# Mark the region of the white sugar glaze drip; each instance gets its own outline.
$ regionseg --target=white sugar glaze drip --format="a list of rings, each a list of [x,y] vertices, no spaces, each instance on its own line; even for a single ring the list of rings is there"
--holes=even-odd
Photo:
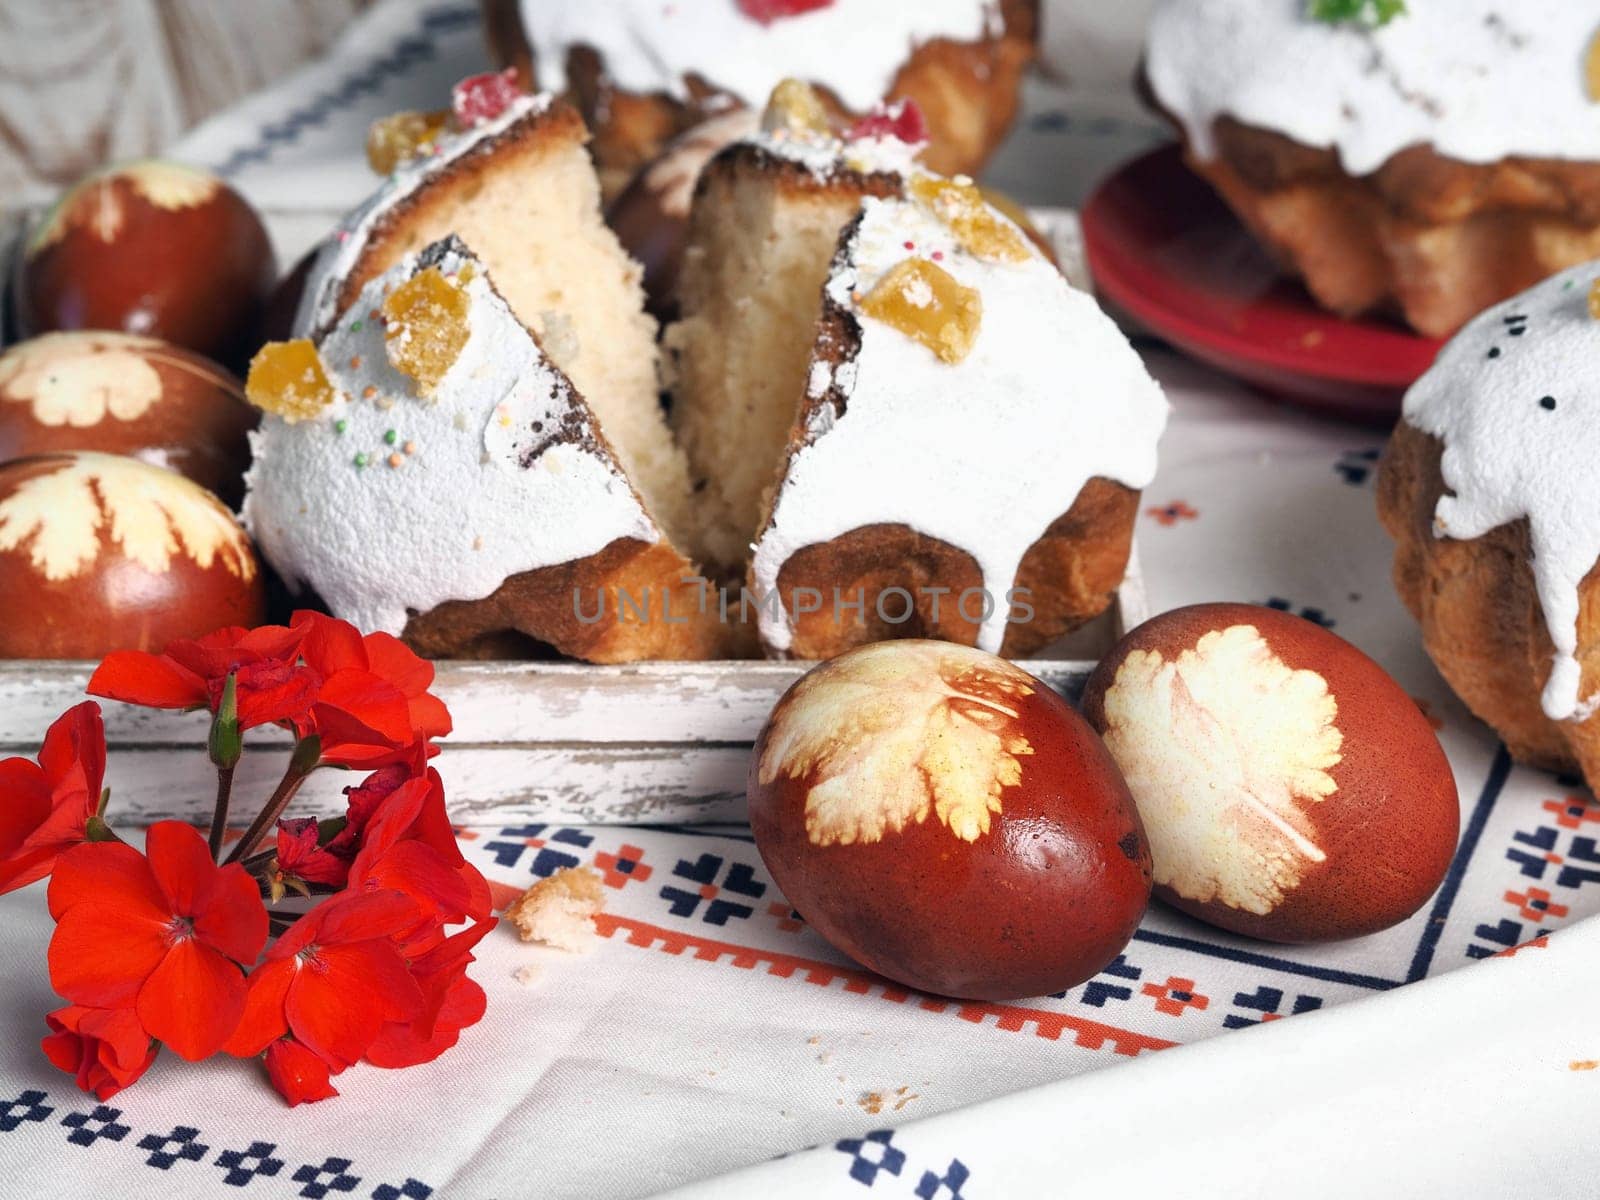
[[[870,524],[902,523],[971,553],[995,605],[979,629],[978,648],[999,651],[1010,612],[1006,597],[1026,552],[1096,475],[1139,489],[1152,480],[1167,401],[1125,338],[1089,295],[1072,288],[1037,251],[1018,264],[984,262],[961,250],[946,227],[910,201],[866,199],[860,226],[835,262],[826,293],[861,322],[861,351],[833,377],[847,399],[842,413],[830,402],[816,412],[807,443],[789,463],[769,528],[756,547],[752,573],[759,597],[773,595],[782,566],[795,551]],[[901,260],[935,255],[953,277],[980,292],[984,315],[970,355],[953,366],[887,324],[860,316],[854,300]],[[780,651],[793,640],[790,615],[767,602],[760,605],[761,634]]]
[[[1428,144],[1447,157],[1482,164],[1513,155],[1583,160],[1600,159],[1600,107],[1586,95],[1584,54],[1600,26],[1600,2],[1589,0],[1408,0],[1406,13],[1375,29],[1310,19],[1307,0],[1160,0],[1148,31],[1145,66],[1155,96],[1184,124],[1192,149],[1204,159],[1215,155],[1213,123],[1223,115],[1283,134],[1308,146],[1336,149],[1345,169],[1356,176],[1372,172],[1402,148]]]
[[[475,151],[522,119],[545,112],[554,99],[549,93],[519,97],[497,116],[439,141],[434,152],[405,163],[388,176],[369,199],[346,215],[334,232],[322,243],[305,282],[293,325],[295,337],[314,336],[333,321],[341,287],[363,252],[373,228],[395,204],[409,196],[448,166]]]
[[[684,77],[695,74],[758,109],[781,79],[792,77],[826,86],[852,110],[865,111],[883,97],[916,45],[942,38],[962,42],[978,41],[999,25],[996,0],[835,0],[827,7],[763,25],[744,13],[732,0],[520,0],[522,23],[535,56],[540,86],[558,92],[565,91],[567,53],[576,46],[588,46],[601,54],[607,79],[628,92],[666,94],[680,100],[689,99]]]
[[[369,284],[319,347],[327,375],[344,397],[317,418],[292,424],[268,414],[252,438],[253,456],[243,519],[267,558],[293,586],[310,585],[337,615],[365,629],[400,634],[411,612],[424,613],[446,601],[482,599],[517,573],[587,557],[621,536],[655,543],[660,535],[610,458],[585,446],[558,441],[524,465],[522,460],[558,431],[574,429],[572,394],[481,271],[468,285],[470,335],[459,357],[428,399],[386,358],[383,326],[366,315],[418,267],[409,258]],[[448,274],[472,259],[452,249],[438,260]],[[369,466],[356,467],[356,454],[367,454]],[[401,465],[389,467],[389,455],[400,454]]]
[[[1525,516],[1530,524],[1533,580],[1556,653],[1542,697],[1542,709],[1553,720],[1586,719],[1597,698],[1581,699],[1577,639],[1580,583],[1600,558],[1600,470],[1596,470],[1596,447],[1600,445],[1600,323],[1588,314],[1587,292],[1600,267],[1593,263],[1568,270],[1475,318],[1441,352],[1433,367],[1412,388],[1403,403],[1406,422],[1442,440],[1441,475],[1447,491],[1435,509],[1435,535],[1466,540]]]

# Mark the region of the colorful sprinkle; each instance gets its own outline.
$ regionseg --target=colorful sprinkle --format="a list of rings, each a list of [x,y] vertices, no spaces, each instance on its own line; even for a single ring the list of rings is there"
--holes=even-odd
[[[354,456],[353,463],[357,469],[362,469],[369,465],[370,459],[368,455],[364,452],[359,452]]]
[[[367,385],[363,390],[362,397],[369,400],[376,396],[378,389],[373,385]]]
[[[942,251],[935,250],[932,254],[933,261],[938,262],[943,261],[944,255]]]
[[[361,367],[362,359],[360,355],[353,355],[349,361],[350,369],[358,369]]]
[[[364,326],[364,322],[358,319],[351,324],[350,329],[351,332],[356,333],[360,332]]]
[[[389,468],[398,468],[404,464],[404,457],[399,453],[389,455],[387,461]]]
[[[415,441],[407,440],[402,447],[403,452],[408,456],[416,455],[417,447]]]
[[[334,422],[334,430],[336,434],[343,435],[348,429],[348,421],[344,419],[339,419]]]
[[[388,429],[383,436],[383,440],[386,445],[392,446],[396,444],[398,440],[398,436],[397,431],[393,429]]]

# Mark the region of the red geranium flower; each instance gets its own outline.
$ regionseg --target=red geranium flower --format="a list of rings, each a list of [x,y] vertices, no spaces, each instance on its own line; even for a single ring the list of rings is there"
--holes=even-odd
[[[144,1029],[186,1059],[197,1060],[216,1052],[232,1034],[245,1007],[246,985],[239,965],[254,962],[267,938],[268,921],[255,880],[236,864],[218,868],[212,860],[203,838],[187,824],[166,820],[149,828],[145,856],[119,842],[85,843],[60,856],[48,892],[49,908],[58,923],[48,949],[50,976],[56,991],[78,1006],[134,1009]]]
[[[447,815],[442,780],[432,769],[422,777],[409,779],[385,791],[395,775],[380,772],[351,793],[351,809],[358,832],[359,846],[348,876],[351,890],[396,890],[411,896],[419,906],[419,924],[402,939],[410,946],[432,939],[440,925],[487,918],[493,906],[488,887],[480,872],[463,858]]]
[[[251,630],[235,627],[224,628],[195,641],[180,640],[168,644],[161,655],[126,650],[109,655],[95,671],[87,688],[91,694],[152,708],[217,710],[227,676],[235,674],[240,730],[303,718],[308,713],[321,681],[314,670],[298,664],[303,630],[278,626],[265,626]]]
[[[142,1076],[158,1055],[159,1046],[141,1024],[134,1010],[127,1008],[106,1009],[69,1005],[47,1015],[46,1020],[52,1032],[42,1039],[41,1046],[48,1059],[60,1069],[75,1076],[79,1088],[104,1102]]]
[[[366,1054],[366,1061],[382,1068],[400,1068],[431,1061],[456,1044],[461,1030],[481,1020],[486,1008],[486,997],[481,987],[466,976],[466,969],[475,959],[471,951],[497,923],[492,919],[476,921],[472,926],[451,936],[411,963],[411,973],[423,991],[424,1005],[415,1019],[409,1022],[387,1022]]]
[[[241,1058],[260,1054],[288,1032],[337,1073],[362,1058],[386,1022],[414,1020],[424,999],[391,937],[415,924],[419,913],[410,898],[394,891],[365,894],[341,894],[304,915],[270,947],[266,961],[251,974],[245,1014],[223,1049]]]
[[[306,663],[322,677],[322,688],[308,717],[297,724],[302,735],[317,733],[322,741],[321,759],[326,764],[369,769],[409,757],[416,744],[449,734],[452,722],[445,705],[428,691],[434,679],[434,667],[386,633],[362,635],[352,625],[314,612],[297,612],[292,619],[293,627],[304,635],[302,650]]]
[[[303,1102],[313,1102],[337,1096],[339,1091],[331,1085],[329,1066],[312,1051],[290,1038],[278,1038],[268,1047],[265,1054],[265,1066],[269,1081],[291,1108]]]
[[[36,763],[19,757],[0,761],[0,894],[39,880],[50,872],[61,853],[85,839],[87,820],[97,811],[102,792],[106,752],[103,724],[98,704],[86,701],[67,711],[49,728]]]
[[[278,821],[276,850],[277,869],[282,875],[310,883],[317,883],[339,888],[345,886],[350,863],[319,844],[319,821],[309,817]]]

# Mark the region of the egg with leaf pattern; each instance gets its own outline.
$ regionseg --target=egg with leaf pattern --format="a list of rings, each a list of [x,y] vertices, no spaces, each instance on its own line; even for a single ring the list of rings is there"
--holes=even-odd
[[[750,818],[759,851],[785,897],[820,936],[868,968],[911,988],[963,998],[1002,1000],[1057,992],[1092,977],[1123,949],[1145,909],[1150,887],[1150,856],[1136,810],[1114,762],[1091,729],[1052,688],[1006,660],[955,643],[898,639],[860,647],[816,667],[791,687],[774,709],[756,744],[748,779]]]

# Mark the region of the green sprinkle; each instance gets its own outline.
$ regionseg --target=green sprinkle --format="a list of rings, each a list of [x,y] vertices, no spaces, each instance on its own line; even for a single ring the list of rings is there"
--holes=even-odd
[[[369,465],[370,460],[368,455],[364,452],[358,452],[354,457],[354,464],[357,469],[362,469]]]
[[[363,327],[363,321],[358,319],[353,322],[350,328],[350,332],[360,332]]]
[[[336,434],[342,435],[348,430],[348,421],[345,419],[337,419],[334,423],[334,430]]]
[[[1396,17],[1407,13],[1406,0],[1310,0],[1309,14],[1313,19],[1330,23],[1354,22],[1373,28],[1383,26]]]
[[[395,445],[398,440],[398,435],[396,429],[389,429],[383,436],[383,440],[386,444],[391,446]]]

